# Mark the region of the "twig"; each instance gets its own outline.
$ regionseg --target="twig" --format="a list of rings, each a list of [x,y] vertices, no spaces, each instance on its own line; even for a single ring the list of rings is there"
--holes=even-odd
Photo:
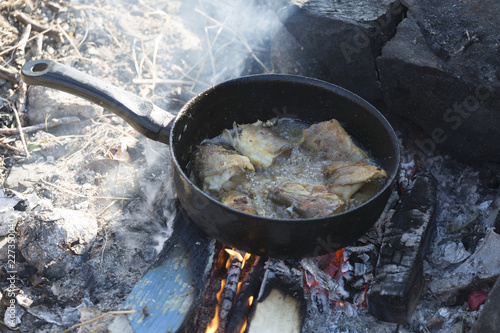
[[[100,196],[93,196],[83,195],[70,190],[59,186],[41,179],[41,181],[45,184],[49,185],[61,191],[78,197],[90,199],[104,199],[125,200],[130,200],[133,198],[124,197],[120,197]]]
[[[18,73],[7,69],[1,66],[0,67],[0,78],[10,81],[12,83],[17,84],[19,81],[18,77],[19,75]]]
[[[31,24],[32,28],[34,31],[43,32],[55,39],[59,42],[63,42],[63,40],[59,32],[58,32],[56,27],[49,27],[41,24],[37,22],[22,12],[16,11],[15,13],[14,11],[14,16],[21,24],[26,25]]]
[[[51,31],[55,28],[51,27],[47,29],[34,36],[30,37],[27,41],[28,42],[36,38],[37,38],[38,35],[43,35]],[[9,52],[17,48],[19,44],[19,43],[15,45],[6,49],[1,52],[0,51],[0,56]],[[35,30],[34,28],[33,30]]]
[[[45,129],[57,126],[59,125],[72,123],[80,121],[81,120],[77,117],[72,116],[70,117],[63,117],[58,119],[56,118],[52,119],[52,120],[42,124],[39,124],[23,128],[24,133],[30,133],[35,132],[39,130]],[[7,134],[16,134],[20,133],[19,129],[1,128],[0,130],[0,134],[6,135]]]
[[[248,43],[246,39],[239,31],[235,30],[232,29],[223,23],[211,17],[207,14],[197,8],[194,10],[207,18],[213,22],[222,26],[237,36],[240,41],[252,56],[263,68],[266,72],[270,72],[269,70],[261,60],[257,57]]]
[[[108,235],[106,229],[107,228],[104,228],[105,236],[105,240],[101,254],[100,270],[101,268],[102,270],[102,266],[104,258],[104,252],[107,245],[108,239]],[[116,200],[111,203],[115,204],[114,203]]]
[[[14,112],[16,119],[16,121],[18,128],[19,133],[23,147],[26,157],[29,157],[30,155],[27,145],[24,135],[22,126],[19,115],[18,111],[16,108],[12,108]]]
[[[24,56],[25,58],[25,50],[27,42],[31,33],[32,28],[31,24],[27,24],[23,31],[19,41],[17,45],[15,56],[16,63],[20,65],[24,65],[25,61]]]
[[[14,151],[18,153],[24,152],[23,151],[23,149],[20,149],[16,147],[12,146],[9,145],[2,142],[0,142],[0,146],[6,149]]]
[[[58,23],[57,26],[57,27],[61,33],[68,41],[76,52],[80,58],[83,58],[82,54],[80,52],[72,39],[64,30]]]
[[[113,32],[109,27],[107,23],[105,26],[106,29],[105,30],[112,38],[117,45],[121,50],[124,50],[124,48],[122,44],[120,43],[118,39]]]
[[[26,103],[27,85],[25,82],[20,80],[19,83],[19,92],[17,102],[17,107],[18,115],[21,127],[27,125]],[[15,59],[16,63],[20,65],[24,65],[25,61],[25,48],[31,32],[31,24],[28,24],[25,28],[22,34],[15,53]],[[29,157],[28,151],[27,151]]]
[[[17,102],[17,108],[20,124],[20,126],[26,126],[27,122],[26,104],[27,90],[27,85],[24,81],[20,81],[19,84],[19,90]],[[19,132],[21,133],[21,129]]]
[[[134,79],[131,81],[135,84],[155,84],[176,85],[191,85],[194,83],[191,81],[180,80],[168,79]]]
[[[43,54],[43,36],[44,35],[40,34],[36,36],[35,43],[35,49],[33,57],[33,60],[37,60],[42,58]]]
[[[139,311],[136,310],[123,310],[119,311],[109,311],[101,315],[94,318],[78,324],[72,326],[63,332],[64,333],[70,332],[72,330],[79,327],[89,324],[105,317],[109,315],[129,314],[135,313]]]

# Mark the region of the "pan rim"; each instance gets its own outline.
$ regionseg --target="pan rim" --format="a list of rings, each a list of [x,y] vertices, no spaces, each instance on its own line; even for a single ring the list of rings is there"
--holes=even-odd
[[[326,221],[332,222],[332,218],[346,216],[363,209],[389,189],[393,185],[398,174],[400,163],[400,146],[395,131],[387,119],[370,103],[356,94],[335,84],[318,79],[304,76],[287,74],[255,74],[236,78],[228,80],[210,87],[201,92],[189,100],[181,109],[178,113],[174,121],[170,134],[170,142],[169,147],[172,158],[172,162],[185,180],[197,193],[207,199],[210,203],[256,221],[272,221],[272,223],[288,224],[306,221],[312,223],[322,223]],[[174,132],[177,127],[181,118],[186,115],[192,105],[198,103],[207,96],[220,90],[227,86],[236,85],[253,81],[279,81],[283,82],[312,85],[325,89],[350,100],[356,104],[363,105],[381,124],[391,140],[392,145],[391,150],[394,150],[394,155],[387,157],[390,159],[395,158],[393,162],[395,166],[394,171],[387,180],[383,187],[372,197],[361,205],[343,212],[324,217],[291,219],[272,218],[250,214],[234,209],[223,204],[202,191],[189,177],[181,166],[176,156]]]

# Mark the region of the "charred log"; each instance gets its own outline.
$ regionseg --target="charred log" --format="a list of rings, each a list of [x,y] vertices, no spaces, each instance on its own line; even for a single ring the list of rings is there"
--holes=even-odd
[[[424,173],[418,176],[412,189],[403,196],[402,201],[387,226],[375,271],[375,275],[367,295],[368,307],[370,313],[379,320],[400,323],[406,323],[410,318],[420,297],[423,286],[423,256],[433,228],[436,194],[436,181],[432,175]]]
[[[251,306],[249,302],[250,297],[256,297],[262,284],[264,272],[264,267],[265,259],[262,257],[257,257],[251,268],[242,278],[242,284],[234,307],[228,317],[226,328],[226,332],[231,333],[236,333],[240,332],[248,316],[249,310]]]
[[[243,261],[243,257],[245,253],[241,251],[235,251],[235,255],[232,255],[228,269],[228,272],[226,284],[225,283],[221,306],[220,317],[221,320],[225,320],[233,307],[236,296]]]

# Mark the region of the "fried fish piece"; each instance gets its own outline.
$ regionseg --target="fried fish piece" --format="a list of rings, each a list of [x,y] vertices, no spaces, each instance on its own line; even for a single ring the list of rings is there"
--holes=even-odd
[[[336,161],[328,165],[324,169],[324,173],[326,177],[326,185],[329,192],[337,195],[345,201],[349,201],[352,195],[358,191],[361,187],[372,180],[387,177],[387,173],[382,169],[375,166],[369,165],[364,162]]]
[[[246,172],[251,171],[255,171],[254,167],[248,158],[229,150],[217,145],[202,145],[197,147],[194,158],[195,167],[198,172],[198,175],[202,183],[202,190],[214,190],[218,191],[222,188],[230,189],[235,187],[246,179]]]
[[[234,137],[227,129],[222,132],[222,137],[240,153],[248,157],[255,166],[264,167],[268,167],[274,162],[275,158],[283,153],[292,149],[294,145],[289,141],[275,134],[268,125],[273,123],[267,122],[265,123],[260,120],[252,124],[246,124],[238,125],[235,123],[233,124],[234,132]]]
[[[315,186],[309,191],[304,185],[294,182],[287,182],[280,186],[270,189],[268,194],[271,200],[278,204],[283,204],[291,207],[295,213],[304,218],[316,218],[328,216],[340,211],[343,207],[345,203],[336,195],[328,192],[326,186]]]
[[[222,203],[234,209],[250,214],[257,215],[257,212],[252,203],[252,201],[249,196],[246,195],[237,191],[230,191],[223,194],[221,200]]]
[[[337,120],[334,119],[326,121],[311,125],[308,129],[305,130],[301,141],[301,145],[312,152],[325,154],[326,158],[333,161],[350,161],[357,162],[368,158],[365,152],[355,144],[349,135]]]

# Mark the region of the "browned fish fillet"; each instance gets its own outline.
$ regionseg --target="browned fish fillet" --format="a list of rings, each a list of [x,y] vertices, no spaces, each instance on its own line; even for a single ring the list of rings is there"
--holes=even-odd
[[[345,201],[349,201],[352,195],[358,191],[363,185],[375,179],[388,177],[385,171],[375,166],[368,165],[364,162],[335,161],[324,168],[324,172],[326,179],[326,185],[330,193],[333,193],[337,195]]]
[[[303,137],[301,141],[302,147],[316,153],[323,153],[327,159],[334,161],[351,161],[355,162],[363,160],[367,158],[366,153],[356,145],[348,134],[337,120],[333,119],[332,120],[326,121],[312,125],[304,131]]]
[[[258,121],[252,124],[246,124],[238,125],[234,124],[234,136],[226,129],[222,134],[223,138],[235,148],[240,153],[248,157],[255,166],[264,167],[269,167],[274,161],[276,157],[293,148],[293,144],[289,141],[275,134],[266,124],[261,121]],[[238,132],[238,128],[241,129],[241,133]]]
[[[235,191],[231,191],[224,194],[221,199],[222,203],[234,209],[250,214],[257,215],[255,208],[253,207],[251,199],[246,195]]]
[[[203,145],[197,147],[194,160],[196,170],[201,181],[203,190],[214,190],[218,191],[222,188],[229,189],[233,188],[246,179],[245,172],[250,171],[254,171],[254,168],[247,157],[240,155],[233,151],[228,150],[220,146],[214,145]]]
[[[292,182],[287,182],[281,186],[270,189],[269,194],[270,199],[276,203],[285,205],[291,207],[295,213],[304,218],[317,218],[331,215],[339,211],[344,205],[344,203],[336,194],[328,193],[326,187],[322,186],[314,186],[312,190],[309,190],[301,184]]]

